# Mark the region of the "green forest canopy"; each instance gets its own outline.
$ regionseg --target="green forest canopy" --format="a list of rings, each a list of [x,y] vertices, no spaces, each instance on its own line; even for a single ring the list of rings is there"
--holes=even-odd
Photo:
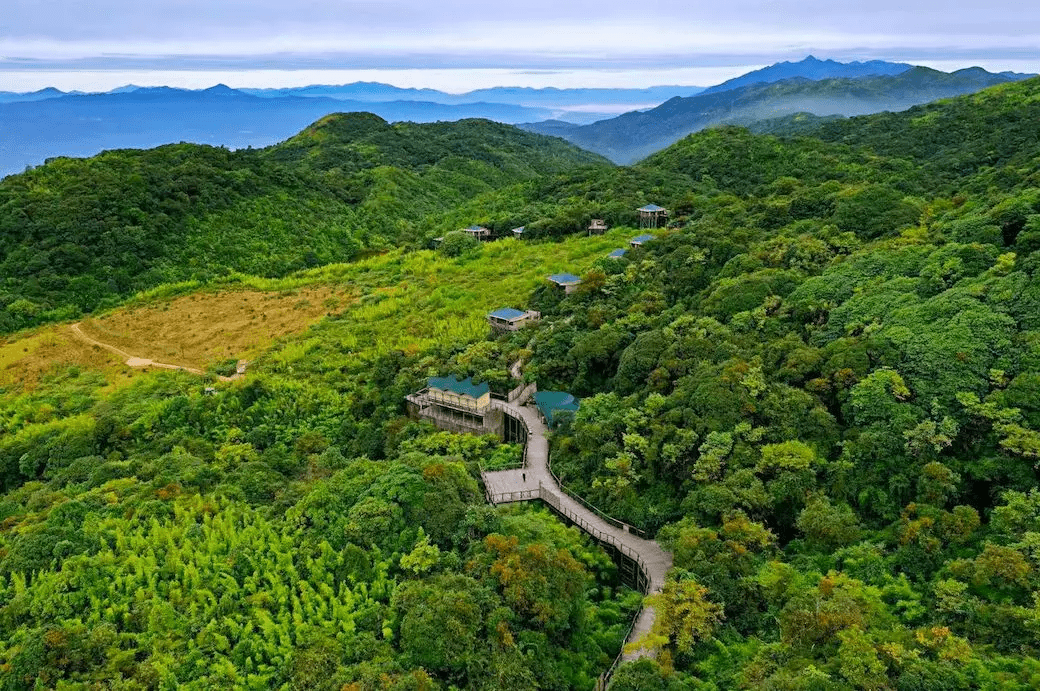
[[[1040,563],[1035,540],[1040,531],[1040,134],[1040,79],[902,112],[821,124],[809,137],[758,136],[732,127],[696,134],[632,168],[584,167],[461,195],[456,206],[433,213],[449,229],[525,214],[530,239],[489,243],[452,258],[432,252],[401,252],[303,273],[289,282],[347,282],[360,287],[361,303],[282,343],[258,361],[248,378],[205,396],[198,378],[158,373],[114,393],[92,372],[59,367],[35,390],[7,392],[0,401],[0,683],[7,688],[100,683],[116,687],[463,688],[589,689],[618,649],[637,597],[619,586],[609,558],[541,511],[498,512],[483,504],[476,463],[501,451],[492,440],[439,433],[403,418],[402,398],[431,376],[454,373],[508,386],[507,365],[522,356],[540,388],[573,392],[583,404],[552,436],[552,466],[565,482],[608,513],[649,531],[674,553],[676,567],[656,605],[658,658],[620,667],[612,689],[881,689],[1036,688],[1040,682]],[[674,226],[619,260],[604,256],[634,228],[591,239],[579,236],[592,216],[622,227],[649,201],[670,208]],[[488,309],[504,304],[542,311],[536,328],[490,338],[478,325]],[[565,297],[539,279],[563,269],[583,274],[580,289]],[[306,141],[287,147],[280,165],[311,159]]]

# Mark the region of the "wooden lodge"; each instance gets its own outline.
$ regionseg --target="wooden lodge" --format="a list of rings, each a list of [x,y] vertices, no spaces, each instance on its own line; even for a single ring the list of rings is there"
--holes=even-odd
[[[655,229],[659,227],[663,227],[667,222],[668,216],[668,211],[662,207],[655,204],[649,204],[636,210],[639,215],[639,222],[640,228],[644,228]]]
[[[491,231],[487,228],[475,225],[462,229],[462,231],[479,240],[484,241],[489,240],[491,236]]]
[[[590,235],[600,235],[607,231],[609,228],[604,219],[592,219],[588,229]]]
[[[432,377],[428,379],[428,395],[433,402],[437,404],[463,410],[479,412],[484,411],[490,406],[490,388],[486,382],[474,383],[471,377],[461,380],[453,376],[445,377]]]
[[[581,277],[566,272],[561,274],[554,274],[547,277],[548,280],[559,288],[564,290],[565,294],[571,294],[581,282]]]
[[[480,434],[494,433],[501,423],[495,416],[492,408],[490,386],[485,382],[474,383],[471,378],[459,379],[453,376],[445,377],[429,377],[426,388],[406,397],[409,413],[414,418],[431,421],[440,428],[458,432],[468,432]]]
[[[539,312],[531,310],[523,311],[511,308],[501,308],[488,314],[487,318],[491,326],[498,331],[516,331],[533,322],[540,320],[541,314]]]
[[[426,388],[405,397],[409,416],[415,419],[429,421],[441,430],[482,435],[492,434],[507,442],[526,444],[528,432],[526,423],[505,404],[494,400],[487,382],[474,383],[471,378],[462,379],[452,376],[442,377],[429,377]],[[535,384],[526,384],[521,383],[509,396],[496,395],[512,404],[520,405],[538,389]]]

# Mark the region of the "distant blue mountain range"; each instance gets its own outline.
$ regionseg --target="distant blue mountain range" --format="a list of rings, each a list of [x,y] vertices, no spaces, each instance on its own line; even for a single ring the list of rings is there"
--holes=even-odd
[[[239,88],[232,91],[265,99],[282,98],[320,98],[371,103],[402,101],[413,101],[449,105],[466,105],[478,103],[503,104],[552,109],[580,106],[594,113],[596,104],[611,108],[600,115],[610,112],[617,106],[651,107],[677,96],[690,96],[702,92],[704,87],[690,86],[657,86],[639,89],[620,89],[602,88],[572,89],[509,87],[496,87],[455,94],[432,89],[403,88],[376,82],[357,82],[343,85],[315,85],[287,88]],[[64,92],[51,87],[30,93],[0,92],[0,103],[24,102],[48,100],[73,95],[103,95],[80,92]],[[143,87],[130,84],[114,89],[103,94],[138,93],[165,89],[164,93],[189,90],[166,87]],[[589,121],[587,117],[580,117],[578,121]]]
[[[149,148],[163,144],[182,141],[239,148],[268,146],[291,136],[318,119],[333,112],[372,112],[387,120],[423,122],[483,118],[511,124],[550,117],[554,111],[499,103],[475,103],[452,105],[421,101],[366,102],[317,97],[297,97],[261,98],[222,86],[196,91],[162,87],[127,90],[114,93],[66,96],[0,104],[0,176],[11,174],[55,156],[89,156],[111,148]]]
[[[739,105],[743,114],[763,112],[774,117],[791,111],[782,99],[792,86],[769,94],[768,109],[748,109],[745,94],[740,103],[718,101],[718,94],[744,94],[745,90],[771,84],[896,77],[910,73],[911,65],[878,61],[843,63],[810,57],[798,62],[782,62],[706,89],[693,86],[656,86],[640,89],[574,89],[499,87],[454,94],[432,89],[412,89],[371,82],[278,89],[234,89],[221,85],[201,90],[128,85],[95,95],[49,88],[30,93],[0,92],[0,176],[20,171],[54,156],[89,156],[111,148],[145,148],[182,141],[239,148],[266,146],[286,139],[322,116],[335,112],[366,111],[390,121],[424,122],[481,118],[512,124],[526,123],[527,129],[565,137],[580,145],[625,160],[668,143],[667,139],[723,119]],[[902,82],[899,103],[932,100],[938,92],[930,84],[936,79],[927,75],[924,82]],[[959,82],[971,82],[960,93],[994,82],[983,70],[981,75],[959,74]],[[857,96],[867,109],[896,102],[872,95],[868,102]],[[832,101],[851,86],[833,83],[827,97]],[[703,102],[708,111],[686,122]],[[799,86],[799,103],[805,103],[806,89]],[[871,87],[884,91],[889,86],[882,84]],[[1000,75],[1009,80],[1022,75]],[[756,92],[755,100],[768,95]],[[663,115],[668,124],[657,124]]]
[[[705,128],[725,124],[752,126],[758,122],[804,113],[820,116],[850,116],[889,111],[899,111],[938,99],[976,92],[987,87],[1029,77],[1012,73],[993,74],[977,67],[947,73],[924,67],[915,67],[890,75],[865,75],[857,77],[830,77],[815,79],[800,75],[778,80],[771,79],[784,72],[803,71],[809,74],[821,74],[816,60],[792,64],[766,74],[770,81],[741,84],[722,90],[711,89],[691,97],[676,97],[651,110],[629,113],[583,126],[554,121],[527,124],[522,127],[531,131],[561,137],[578,146],[605,156],[617,163],[630,164],[670,145],[689,134]],[[853,72],[861,70],[864,63],[858,63]]]
[[[833,78],[841,78],[852,79],[870,76],[894,76],[910,70],[913,65],[875,60],[864,62],[855,61],[847,63],[838,62],[833,60],[820,60],[811,55],[798,62],[781,62],[745,74],[704,90],[705,94],[720,92],[759,83],[772,83],[798,77],[815,81]]]

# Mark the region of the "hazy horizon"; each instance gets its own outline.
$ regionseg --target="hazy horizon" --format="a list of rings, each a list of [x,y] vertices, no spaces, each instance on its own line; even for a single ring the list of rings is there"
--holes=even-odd
[[[877,59],[936,67],[945,71],[977,65],[991,71],[1040,72],[1040,7],[1000,0],[987,4],[926,0],[876,0],[868,5],[838,5],[820,0],[733,0],[722,5],[675,0],[655,0],[637,5],[621,0],[528,0],[522,5],[466,0],[433,3],[417,0],[213,0],[206,2],[159,0],[143,3],[126,0],[54,0],[43,8],[37,0],[7,0],[0,26],[0,91],[34,91],[51,85],[64,90],[104,91],[129,83],[205,88],[219,82],[241,87],[279,87],[375,80],[403,87],[429,87],[455,93],[491,86],[571,87],[710,86],[768,64],[801,59],[808,55],[845,62]]]
[[[102,70],[0,69],[0,91],[29,92],[51,87],[66,91],[103,92],[131,84],[143,87],[165,86],[201,90],[221,83],[236,88],[283,88],[319,85],[339,85],[357,82],[378,82],[402,88],[429,88],[456,94],[484,88],[500,87],[561,88],[643,88],[665,86],[688,86],[709,87],[760,68],[787,60],[795,62],[800,59],[785,56],[769,62],[723,66],[695,66],[670,68],[594,69],[421,68],[401,69],[278,69]],[[1012,71],[1026,73],[1040,73],[1040,61],[1023,59],[955,60],[915,60],[895,57],[886,60],[925,66],[948,72],[977,65],[991,72]],[[856,58],[824,57],[815,55],[822,60],[831,59],[841,62],[853,62]]]

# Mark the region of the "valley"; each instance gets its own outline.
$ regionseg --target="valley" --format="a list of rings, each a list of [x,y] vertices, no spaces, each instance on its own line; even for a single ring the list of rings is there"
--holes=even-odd
[[[692,134],[632,166],[623,168],[557,140],[482,121],[401,126],[358,114],[323,118],[280,145],[248,153],[185,145],[57,162],[0,181],[0,330],[0,687],[424,689],[595,689],[620,653],[610,690],[734,688],[1034,688],[1039,674],[1036,611],[1040,574],[1032,544],[1040,522],[1037,466],[1040,444],[1040,81],[1035,77],[896,113],[803,123],[795,137],[724,126]],[[573,403],[525,450],[512,439],[446,432],[408,412],[407,398],[450,377],[491,400],[508,398],[518,379]],[[597,541],[536,503],[491,506],[537,488],[541,502],[612,517],[617,536],[647,535],[662,557],[647,599]],[[492,332],[487,314],[505,308],[538,313],[528,326]],[[125,354],[200,371],[126,367],[123,356],[75,337],[72,326]],[[633,647],[622,653],[634,615],[651,607]],[[232,382],[217,377],[244,358],[249,369]],[[456,232],[474,225],[490,230],[486,243]],[[653,204],[668,210],[653,220],[636,212]]]

